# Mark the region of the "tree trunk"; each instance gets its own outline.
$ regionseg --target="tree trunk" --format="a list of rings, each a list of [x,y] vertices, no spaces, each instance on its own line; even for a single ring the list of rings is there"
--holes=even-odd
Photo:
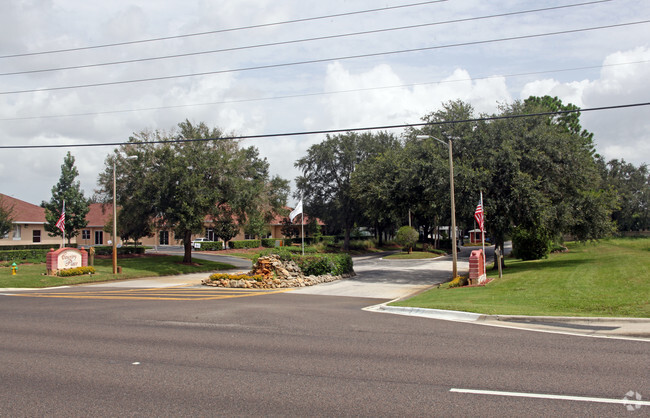
[[[188,264],[192,262],[192,255],[191,236],[192,234],[190,230],[186,230],[184,233],[184,254],[183,263],[187,263]]]
[[[351,232],[351,228],[350,227],[346,227],[345,229],[344,236],[344,245],[343,250],[345,251],[349,251],[350,236]]]

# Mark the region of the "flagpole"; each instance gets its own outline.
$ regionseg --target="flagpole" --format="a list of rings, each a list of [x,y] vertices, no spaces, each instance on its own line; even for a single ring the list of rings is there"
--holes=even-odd
[[[302,256],[304,256],[304,210],[301,210],[301,226],[302,244]],[[303,200],[301,196],[301,198],[301,203]]]
[[[487,264],[487,260],[485,250],[485,232],[484,234],[485,228],[485,209],[483,205],[483,200],[482,189],[480,192],[480,197],[481,207],[483,212],[482,217],[483,215],[483,227],[481,228],[482,242],[482,248],[484,260],[484,264]]]

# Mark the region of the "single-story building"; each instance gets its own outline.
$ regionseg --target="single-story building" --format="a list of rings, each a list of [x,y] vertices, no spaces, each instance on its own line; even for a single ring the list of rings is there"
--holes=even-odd
[[[0,239],[0,246],[7,245],[21,245],[46,244],[59,245],[62,241],[62,237],[50,237],[48,232],[44,228],[46,221],[44,208],[0,193],[0,200],[5,208],[12,208],[13,230]],[[86,247],[104,245],[109,245],[113,240],[112,234],[104,231],[105,225],[111,222],[113,215],[112,204],[91,203],[86,218],[87,224],[71,242]],[[144,237],[139,240],[143,245],[152,246],[182,245],[182,238],[176,238],[172,228],[156,228],[153,237]],[[264,238],[283,238],[282,229],[285,226],[283,222],[288,216],[276,215],[269,223],[268,227],[269,233]],[[203,237],[213,241],[218,241],[211,227],[213,221],[207,215],[204,222],[205,228],[203,233],[194,235],[192,239]],[[293,224],[298,237],[302,236],[301,227],[302,216],[298,215],[294,220]],[[239,232],[232,240],[243,240],[254,238],[246,235],[242,226]],[[305,214],[304,219],[305,226],[312,220]],[[285,210],[289,213],[293,209],[286,206]],[[320,226],[324,225],[320,219],[316,219]],[[122,244],[121,240],[117,240],[118,244]]]

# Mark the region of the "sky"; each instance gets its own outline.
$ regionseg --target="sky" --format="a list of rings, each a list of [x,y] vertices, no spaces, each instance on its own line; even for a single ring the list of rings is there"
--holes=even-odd
[[[83,0],[4,0],[0,6],[0,163],[0,192],[35,204],[49,200],[68,150],[75,157],[82,189],[88,198],[96,192],[98,175],[115,146],[75,147],[71,145],[126,142],[131,134],[145,130],[171,130],[181,121],[202,122],[239,136],[345,129],[419,123],[422,117],[441,108],[442,103],[459,99],[472,104],[478,114],[497,112],[500,105],[531,96],[551,95],[585,109],[650,102],[650,2],[635,0],[585,1],[377,0],[157,0],[96,2]],[[650,162],[650,105],[581,113],[582,126],[594,134],[596,149],[606,160],[618,158],[637,165]],[[311,146],[324,140],[326,135],[314,134],[242,140],[242,146],[255,146],[270,164],[270,173],[293,181],[300,173],[293,165]],[[66,145],[59,148],[11,148],[12,146]]]

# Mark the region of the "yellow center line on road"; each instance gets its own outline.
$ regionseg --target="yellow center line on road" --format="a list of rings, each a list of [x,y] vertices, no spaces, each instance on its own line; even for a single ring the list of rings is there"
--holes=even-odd
[[[225,290],[199,289],[195,290],[187,289],[181,289],[175,287],[168,292],[160,288],[135,289],[95,291],[43,293],[22,293],[12,294],[11,296],[33,297],[40,298],[94,299],[115,300],[165,300],[188,301],[197,301],[225,299],[267,295],[287,292],[293,289],[282,289],[266,291],[257,291],[253,290],[245,291],[241,290],[231,291]]]

